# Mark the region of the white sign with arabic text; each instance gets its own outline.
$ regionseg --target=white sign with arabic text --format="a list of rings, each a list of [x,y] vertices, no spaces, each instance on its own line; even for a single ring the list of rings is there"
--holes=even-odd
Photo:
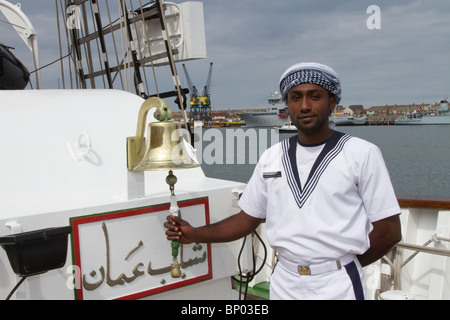
[[[133,299],[168,290],[212,278],[211,255],[210,245],[204,244],[181,245],[178,251],[178,260],[181,266],[181,277],[177,278],[172,277],[171,272],[173,260],[171,242],[166,239],[164,223],[169,213],[169,203],[149,207],[132,209],[124,211],[104,213],[71,219],[73,231],[72,241],[74,256],[74,263],[78,266],[79,274],[77,280],[76,299]],[[194,226],[209,224],[209,209],[208,198],[201,198],[178,203],[183,218]]]

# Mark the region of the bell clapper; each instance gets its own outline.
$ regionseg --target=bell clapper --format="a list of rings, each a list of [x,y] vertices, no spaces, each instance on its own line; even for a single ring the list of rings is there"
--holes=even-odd
[[[174,185],[176,184],[177,180],[176,176],[174,175],[172,170],[170,169],[169,174],[166,178],[166,182],[169,186],[171,192],[170,201],[170,208],[169,210],[171,214],[175,216],[179,216],[180,212],[177,202],[176,196],[174,192]],[[180,245],[181,245],[179,241],[172,241],[171,243],[173,262],[171,265],[171,276],[174,278],[181,278],[181,273],[180,264],[177,259]]]

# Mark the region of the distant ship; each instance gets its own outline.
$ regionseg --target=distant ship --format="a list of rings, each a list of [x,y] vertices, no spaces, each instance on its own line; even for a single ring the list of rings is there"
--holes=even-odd
[[[365,125],[367,121],[367,117],[365,115],[361,115],[355,116],[346,114],[338,113],[334,113],[330,116],[329,120],[335,124],[337,126],[346,126],[361,125]]]
[[[294,133],[298,132],[297,128],[293,125],[291,121],[288,121],[287,123],[282,126],[278,127],[279,126],[274,127],[278,132],[279,133]]]
[[[445,99],[440,101],[440,106],[438,110],[434,111],[429,108],[424,112],[416,112],[410,113],[409,111],[406,115],[398,117],[395,121],[395,125],[441,125],[446,124],[446,125],[450,124],[450,116],[447,99]]]
[[[281,127],[289,121],[289,118],[286,105],[282,102],[282,98],[278,91],[267,98],[269,104],[265,110],[266,111],[250,112],[240,113],[239,116],[245,121],[246,127]]]

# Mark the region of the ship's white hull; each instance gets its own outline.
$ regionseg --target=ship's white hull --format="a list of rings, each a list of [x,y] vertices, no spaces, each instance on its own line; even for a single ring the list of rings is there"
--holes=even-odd
[[[15,292],[11,299],[131,299],[135,298],[168,299],[237,299],[239,294],[231,289],[230,277],[237,273],[236,262],[242,242],[237,242],[192,248],[184,247],[183,256],[179,256],[185,278],[174,279],[169,272],[159,271],[172,263],[171,244],[165,237],[163,223],[169,212],[170,189],[165,181],[168,171],[137,172],[127,170],[126,140],[136,132],[136,120],[143,98],[122,91],[97,89],[93,90],[62,90],[0,91],[3,115],[0,120],[2,155],[1,165],[0,238],[48,228],[72,226],[64,267],[31,276]],[[175,190],[182,214],[187,220],[190,214],[197,219],[218,221],[238,212],[237,200],[245,185],[235,182],[207,178],[200,167],[175,171],[178,179]],[[19,280],[10,263],[5,250],[0,247],[0,295],[5,298]],[[13,144],[6,138],[10,132],[18,132]],[[105,114],[115,115],[105,122]],[[249,256],[245,255],[246,261],[251,261]],[[243,269],[251,266],[244,263]]]

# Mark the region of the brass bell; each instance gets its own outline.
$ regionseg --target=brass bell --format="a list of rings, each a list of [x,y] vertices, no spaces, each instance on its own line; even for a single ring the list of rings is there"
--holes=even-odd
[[[181,127],[178,122],[160,122],[148,124],[148,141],[149,145],[141,163],[133,170],[137,171],[160,170],[180,169],[187,168],[193,168],[199,166],[192,159],[187,152],[184,139],[179,133]]]
[[[166,170],[194,168],[200,166],[194,159],[193,149],[187,143],[181,134],[181,126],[179,122],[171,120],[171,111],[161,99],[152,97],[146,100],[142,106],[139,115],[136,137],[129,137],[127,141],[128,149],[128,169],[135,171]],[[156,106],[155,118],[161,121],[148,124],[147,143],[144,137],[144,130],[146,117],[149,110]]]

